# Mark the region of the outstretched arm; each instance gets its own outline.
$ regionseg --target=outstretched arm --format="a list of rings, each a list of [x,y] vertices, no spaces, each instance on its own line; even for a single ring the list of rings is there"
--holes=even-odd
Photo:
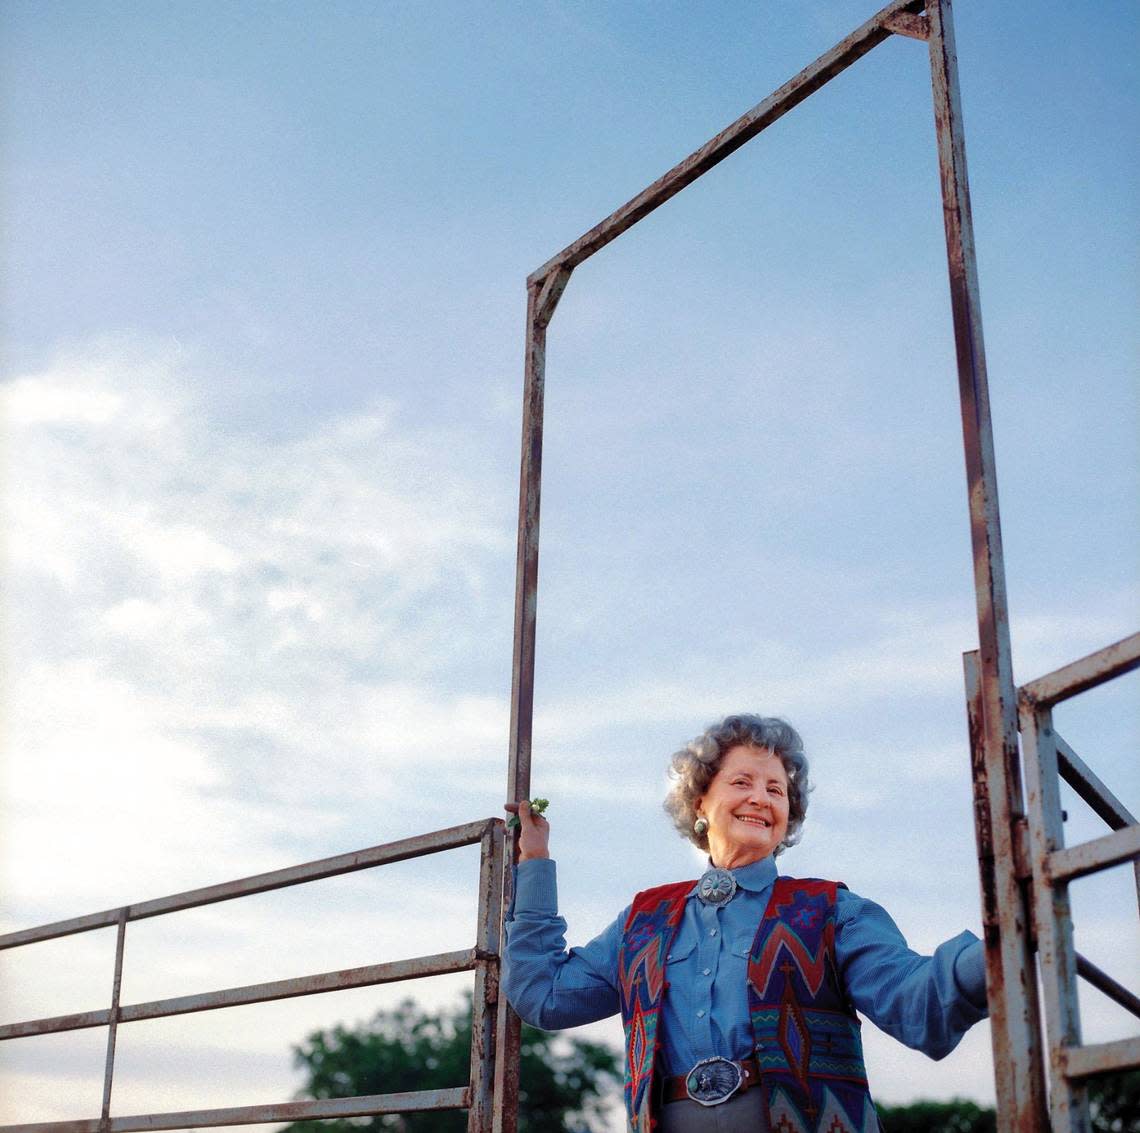
[[[972,933],[964,932],[939,946],[931,957],[912,951],[891,916],[880,905],[841,889],[835,949],[847,991],[858,1011],[902,1043],[939,1060],[952,1051],[969,1028],[987,1015],[983,945]]]

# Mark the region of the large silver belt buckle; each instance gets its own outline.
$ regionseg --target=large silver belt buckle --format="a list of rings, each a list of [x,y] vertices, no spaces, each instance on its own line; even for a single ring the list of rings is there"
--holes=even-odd
[[[685,1080],[688,1097],[702,1106],[713,1106],[723,1103],[741,1087],[743,1076],[740,1066],[736,1063],[720,1057],[713,1057],[698,1062],[687,1074]]]

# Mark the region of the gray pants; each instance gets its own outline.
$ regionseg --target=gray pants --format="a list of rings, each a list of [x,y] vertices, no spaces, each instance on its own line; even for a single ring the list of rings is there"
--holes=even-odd
[[[665,1103],[659,1110],[659,1133],[770,1133],[764,1102],[762,1089],[754,1088],[717,1106],[706,1107],[688,1100]]]

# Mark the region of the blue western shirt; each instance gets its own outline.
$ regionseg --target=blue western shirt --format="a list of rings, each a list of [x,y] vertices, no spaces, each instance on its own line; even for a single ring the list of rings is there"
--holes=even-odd
[[[987,1015],[983,944],[967,931],[940,945],[930,958],[912,952],[889,914],[878,904],[841,889],[838,894],[836,953],[841,978],[854,1007],[888,1034],[936,1059],[950,1053],[970,1026]],[[732,901],[720,908],[703,904],[692,891],[667,960],[668,991],[662,1008],[664,1073],[685,1074],[698,1060],[716,1055],[738,1060],[752,1056],[753,1038],[745,990],[748,955],[778,872],[773,858],[768,858],[733,871],[740,888]],[[549,1030],[581,1025],[616,1014],[620,1008],[617,986],[618,954],[628,907],[599,935],[584,946],[566,950],[565,920],[558,915],[555,864],[550,859],[533,859],[518,865],[513,913],[508,919],[503,987],[512,1006],[527,1023]]]

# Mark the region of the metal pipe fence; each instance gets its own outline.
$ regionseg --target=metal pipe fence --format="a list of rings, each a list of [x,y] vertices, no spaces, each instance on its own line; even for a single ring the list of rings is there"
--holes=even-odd
[[[0,1041],[102,1026],[108,1028],[102,1108],[98,1118],[0,1126],[0,1133],[118,1133],[458,1109],[468,1110],[468,1133],[491,1133],[495,1113],[517,1105],[517,1079],[496,1073],[496,1036],[506,1004],[499,996],[505,823],[498,819],[486,819],[403,840],[0,936],[0,949],[11,949],[115,925],[117,934],[110,1006],[99,1010],[13,1022],[0,1026]],[[467,1083],[444,1089],[175,1112],[111,1116],[117,1030],[119,1024],[466,971],[475,973],[470,1071]],[[477,844],[481,847],[474,945],[468,949],[126,1005],[120,1003],[126,930],[132,922]]]
[[[1120,1005],[1140,1017],[1140,999],[1075,952],[1069,886],[1074,879],[1130,861],[1133,865],[1140,914],[1140,823],[1057,734],[1052,709],[1061,702],[1140,667],[1140,634],[1136,634],[1019,688],[1019,711],[1029,803],[1028,833],[1038,954],[1049,1055],[1049,1114],[1054,1133],[1087,1133],[1091,1126],[1084,1080],[1094,1074],[1140,1067],[1140,1036],[1106,1043],[1082,1044],[1077,979],[1081,975]],[[1059,785],[1064,779],[1113,830],[1108,835],[1066,848]]]

